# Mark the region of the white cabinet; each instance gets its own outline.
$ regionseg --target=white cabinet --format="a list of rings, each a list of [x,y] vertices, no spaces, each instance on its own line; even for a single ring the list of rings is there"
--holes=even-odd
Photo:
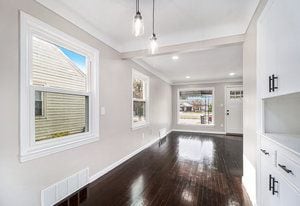
[[[259,194],[261,198],[258,205],[263,206],[296,206],[300,205],[300,163],[300,157],[296,154],[281,146],[282,144],[261,135],[260,140],[259,152],[260,162],[259,170],[260,180]],[[289,157],[293,157],[292,159]]]
[[[300,14],[299,10],[300,6],[300,0],[269,0],[258,22],[257,27],[258,58],[259,84],[261,91],[261,97],[265,98],[297,92],[300,92],[300,83],[299,79],[300,71]]]

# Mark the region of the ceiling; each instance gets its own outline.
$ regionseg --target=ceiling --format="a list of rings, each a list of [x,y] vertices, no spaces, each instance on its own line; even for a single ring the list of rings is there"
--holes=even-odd
[[[241,36],[245,33],[258,4],[260,0],[156,0],[156,32],[158,36],[159,53],[154,56],[149,56],[146,51],[152,31],[151,30],[151,24],[152,0],[140,0],[140,8],[145,24],[145,34],[141,37],[134,37],[132,34],[132,22],[135,11],[135,0],[45,0],[36,0],[39,2],[118,51],[123,55],[127,55],[126,59],[132,59],[153,73],[158,75],[167,82],[175,84],[210,81],[233,81],[242,79],[242,41],[239,36]],[[170,57],[175,54],[179,54],[179,59],[175,61]],[[228,42],[227,38],[232,39],[237,42]],[[234,71],[235,76],[228,76]],[[192,76],[187,80],[185,76]]]
[[[164,46],[192,42],[245,33],[246,30],[258,4],[259,0],[156,0],[156,29],[160,46]],[[151,35],[151,24],[152,0],[140,0],[140,8],[145,24],[145,35],[136,39],[131,32],[131,25],[135,10],[135,0],[54,0],[36,0],[93,35],[102,41],[120,52],[125,52],[143,49],[147,47],[148,40]]]
[[[176,54],[179,58],[176,60],[171,59],[175,54],[161,55],[159,56],[145,57],[141,60],[151,67],[151,69],[158,73],[162,76],[167,79],[174,84],[197,82],[213,81],[214,82],[228,80],[228,81],[235,80],[241,81],[242,76],[243,57],[242,55],[242,44],[233,45],[212,49],[201,51],[191,52]],[[234,73],[236,74],[230,77],[229,73]],[[185,78],[190,75],[189,79]]]

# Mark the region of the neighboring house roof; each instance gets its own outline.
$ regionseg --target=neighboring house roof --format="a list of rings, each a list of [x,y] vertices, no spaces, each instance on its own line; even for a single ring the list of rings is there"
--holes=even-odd
[[[59,48],[59,47],[53,44],[35,37],[33,39],[33,83],[36,85],[46,85],[51,87],[55,87],[65,89],[69,89],[79,91],[85,91],[87,78],[86,74],[79,69]]]

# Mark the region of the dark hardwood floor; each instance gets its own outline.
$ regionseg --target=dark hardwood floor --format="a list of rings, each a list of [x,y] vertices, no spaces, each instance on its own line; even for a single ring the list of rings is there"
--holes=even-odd
[[[166,205],[174,206],[179,205],[225,206],[251,205],[247,195],[244,191],[241,184],[242,168],[242,138],[230,136],[174,132],[161,141],[156,143],[136,156],[107,174],[88,186],[88,199],[79,205],[86,206],[102,206],[143,205],[159,206]]]

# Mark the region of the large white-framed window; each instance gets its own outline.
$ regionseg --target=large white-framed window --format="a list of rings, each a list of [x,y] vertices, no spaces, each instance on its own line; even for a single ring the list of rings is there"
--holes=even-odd
[[[20,12],[20,124],[20,160],[25,161],[93,142],[99,140],[99,54],[98,50],[23,12]]]
[[[148,125],[149,123],[149,83],[149,77],[133,69],[132,72],[132,129],[137,129]]]
[[[208,88],[188,88],[178,89],[177,96],[178,94],[177,101],[177,122],[178,124],[202,126],[214,126],[214,94],[215,89],[212,87]]]

